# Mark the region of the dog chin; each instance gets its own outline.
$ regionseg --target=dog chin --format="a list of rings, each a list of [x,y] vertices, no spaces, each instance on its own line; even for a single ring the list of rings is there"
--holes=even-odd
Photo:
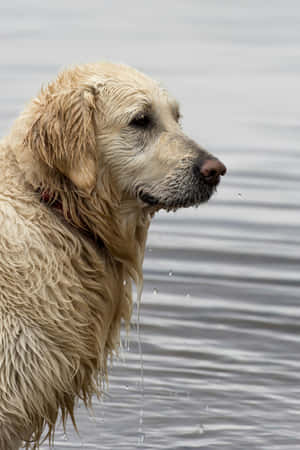
[[[139,191],[139,197],[146,206],[151,207],[156,210],[163,209],[169,211],[175,211],[181,208],[196,207],[203,203],[207,202],[211,197],[216,190],[216,187],[209,187],[206,192],[190,192],[185,195],[179,196],[170,195],[170,196],[163,198],[159,198],[153,195],[146,191]]]

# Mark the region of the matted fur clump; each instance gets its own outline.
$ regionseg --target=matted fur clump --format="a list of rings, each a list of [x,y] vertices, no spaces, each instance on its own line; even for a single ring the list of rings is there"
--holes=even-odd
[[[63,423],[70,414],[75,426],[74,409],[76,399],[81,398],[88,406],[94,393],[101,393],[107,370],[107,360],[118,350],[121,321],[129,324],[132,308],[131,283],[142,286],[142,267],[147,231],[153,214],[160,209],[174,210],[208,201],[226,168],[215,158],[184,135],[178,122],[180,114],[178,105],[159,84],[137,71],[126,66],[102,63],[76,67],[65,71],[30,103],[14,125],[10,133],[0,144],[0,391],[0,450],[16,450],[24,443],[27,449],[38,448],[42,435],[52,440],[58,415],[62,415]]]

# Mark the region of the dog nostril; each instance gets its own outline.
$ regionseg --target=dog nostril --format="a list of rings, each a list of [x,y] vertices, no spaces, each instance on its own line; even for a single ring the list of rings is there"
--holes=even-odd
[[[226,171],[226,168],[224,164],[217,159],[207,159],[203,164],[200,170],[201,175],[208,179],[212,180],[224,175],[225,175]]]

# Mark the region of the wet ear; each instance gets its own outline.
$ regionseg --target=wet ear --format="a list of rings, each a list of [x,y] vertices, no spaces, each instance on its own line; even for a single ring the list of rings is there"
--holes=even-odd
[[[91,193],[97,183],[97,167],[96,136],[94,118],[94,114],[96,110],[96,93],[94,88],[88,87],[83,87],[65,90],[57,93],[45,93],[37,105],[37,115],[26,137],[25,142],[36,155],[49,166],[57,169],[72,181],[77,188],[87,193]]]

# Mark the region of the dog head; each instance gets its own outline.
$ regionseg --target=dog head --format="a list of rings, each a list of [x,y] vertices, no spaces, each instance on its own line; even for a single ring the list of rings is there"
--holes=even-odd
[[[225,166],[184,134],[179,123],[180,115],[178,103],[157,82],[137,71],[126,66],[103,63],[94,65],[87,65],[63,72],[56,81],[43,91],[35,102],[36,111],[25,140],[26,144],[37,157],[50,168],[57,171],[70,180],[78,191],[90,195],[94,190],[101,192],[104,173],[108,170],[122,198],[136,201],[139,206],[146,207],[172,209],[197,205],[208,200],[215,190],[220,178],[226,171]]]

